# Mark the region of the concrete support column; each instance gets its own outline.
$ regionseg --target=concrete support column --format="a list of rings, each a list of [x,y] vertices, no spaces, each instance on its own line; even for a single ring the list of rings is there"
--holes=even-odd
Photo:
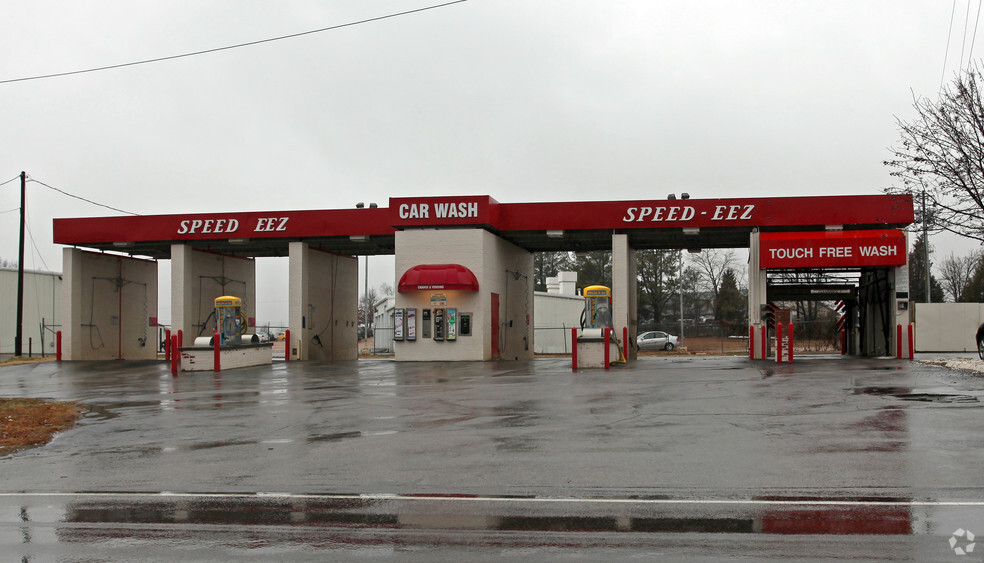
[[[82,251],[76,248],[63,248],[62,312],[63,316],[61,331],[63,336],[62,348],[63,358],[69,360],[82,359],[76,356],[81,349],[82,329],[82,312],[83,308],[82,297]]]
[[[895,321],[896,325],[902,325],[903,329],[902,334],[903,342],[903,356],[908,357],[909,350],[908,333],[908,326],[911,317],[909,309],[908,288],[908,265],[905,265],[894,268],[894,289],[892,292],[891,306],[895,312]],[[893,338],[897,338],[897,331],[893,331]],[[893,342],[893,349],[898,346],[898,342]]]
[[[291,360],[311,360],[320,361],[353,360],[358,358],[357,326],[358,304],[358,262],[356,257],[339,255],[313,248],[303,242],[290,242],[289,247],[289,304],[288,321],[291,333],[291,348],[288,352]]]
[[[305,327],[304,310],[304,304],[308,302],[308,292],[310,276],[309,270],[310,248],[306,242],[289,242],[288,324],[291,337],[290,349],[285,350],[288,360],[306,359],[306,346],[296,344],[299,338],[304,341],[303,332]]]
[[[615,234],[612,238],[612,265],[613,321],[616,337],[621,340],[624,333],[624,328],[628,327],[629,351],[629,359],[635,359],[637,355],[635,340],[637,335],[638,315],[638,290],[637,257],[636,250],[630,247],[627,234]]]
[[[749,324],[754,327],[754,336],[752,352],[752,359],[766,359],[766,355],[762,353],[763,348],[761,340],[762,327],[764,326],[761,316],[762,307],[768,303],[767,294],[767,281],[766,270],[761,268],[760,255],[760,234],[756,229],[750,235],[748,274],[748,308]]]
[[[194,270],[192,263],[193,248],[183,244],[171,244],[171,296],[172,334],[177,334],[177,330],[182,330],[185,337],[184,344],[189,345],[193,343],[193,337],[188,341],[188,337],[195,334],[196,330],[193,326],[196,318],[192,279]]]
[[[893,288],[892,293],[891,306],[895,313],[895,318],[896,326],[901,324],[903,328],[903,353],[904,357],[908,357],[909,350],[908,333],[908,325],[912,316],[911,317],[909,294],[910,290],[909,283],[909,266],[907,264],[896,267],[892,273],[892,284]],[[906,241],[906,248],[908,248],[908,233],[905,233]],[[897,338],[897,331],[893,331],[893,338]],[[898,342],[893,342],[893,347],[898,345]]]

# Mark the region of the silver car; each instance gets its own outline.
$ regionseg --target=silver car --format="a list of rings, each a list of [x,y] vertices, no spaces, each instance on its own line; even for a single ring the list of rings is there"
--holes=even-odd
[[[637,337],[637,345],[640,350],[644,350],[648,349],[652,350],[659,349],[670,351],[674,349],[679,345],[679,341],[678,337],[661,331],[649,331],[642,334]]]

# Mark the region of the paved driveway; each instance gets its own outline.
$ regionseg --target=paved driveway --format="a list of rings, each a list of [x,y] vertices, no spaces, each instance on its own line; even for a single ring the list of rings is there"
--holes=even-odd
[[[329,364],[295,362],[223,372],[170,375],[163,362],[51,363],[0,368],[0,395],[79,400],[92,409],[81,424],[44,447],[0,459],[1,543],[43,555],[59,552],[69,537],[100,555],[106,534],[88,535],[92,527],[165,526],[171,539],[189,533],[189,541],[217,553],[233,554],[222,539],[198,537],[203,525],[243,525],[251,534],[295,537],[297,529],[340,529],[377,538],[367,545],[393,546],[387,534],[445,533],[433,546],[472,534],[531,533],[519,543],[549,556],[556,533],[580,533],[565,541],[599,557],[590,534],[610,534],[599,544],[638,555],[659,536],[668,556],[693,557],[692,543],[678,541],[680,532],[715,534],[704,556],[729,555],[741,544],[756,558],[786,557],[793,539],[775,545],[776,534],[821,537],[807,546],[812,552],[849,558],[863,546],[821,534],[851,534],[884,544],[884,558],[949,555],[948,539],[959,527],[984,532],[984,377],[905,361],[799,357],[791,367],[736,358],[645,358],[625,368],[571,373],[567,359],[493,363],[396,363],[385,359]],[[466,555],[487,536],[474,536],[464,552],[439,550],[429,555],[451,559]],[[297,539],[291,559],[306,553],[313,540]],[[64,531],[44,543],[33,526]],[[24,528],[35,530],[34,543],[23,541]],[[271,553],[247,550],[234,559]]]

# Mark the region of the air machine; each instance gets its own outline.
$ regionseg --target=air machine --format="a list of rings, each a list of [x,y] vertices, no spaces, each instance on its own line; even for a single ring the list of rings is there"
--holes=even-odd
[[[238,345],[242,343],[242,337],[248,327],[248,320],[243,310],[242,299],[232,296],[222,296],[214,299],[216,330],[220,337],[221,346],[232,345]]]
[[[199,336],[195,338],[194,345],[180,348],[180,370],[185,371],[217,371],[272,363],[272,343],[268,342],[261,343],[257,334],[247,334],[249,323],[242,298],[232,296],[222,296],[214,299],[214,309],[202,325],[202,333],[210,326],[209,320],[214,316],[215,326],[213,336]]]
[[[595,285],[584,288],[583,295],[585,301],[580,323],[582,329],[603,329],[606,327],[613,327],[611,308],[611,289],[607,287],[598,285]]]
[[[612,306],[612,293],[609,287],[598,285],[593,285],[584,288],[582,294],[584,298],[584,308],[582,312],[580,321],[581,329],[577,340],[586,342],[597,341],[604,343],[605,328],[613,329]],[[609,333],[611,340],[616,344],[618,351],[618,359],[611,362],[613,364],[625,364],[622,344],[612,329]]]

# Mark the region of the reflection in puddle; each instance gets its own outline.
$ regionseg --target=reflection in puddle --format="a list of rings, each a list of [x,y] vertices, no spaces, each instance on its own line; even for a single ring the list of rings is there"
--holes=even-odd
[[[104,499],[91,499],[66,505],[64,521],[69,523],[138,524],[178,524],[187,523],[217,525],[359,526],[410,529],[477,529],[507,531],[673,533],[871,535],[909,535],[914,533],[912,510],[909,500],[761,499],[738,500],[722,511],[729,501],[710,501],[713,512],[703,515],[674,516],[673,512],[693,512],[693,502],[668,500],[646,505],[646,500],[606,499],[627,512],[613,514],[606,510],[592,510],[602,514],[586,514],[575,503],[595,503],[598,499],[545,499],[534,497],[478,497],[471,495],[423,495],[362,497],[358,495],[286,495],[274,497],[255,495],[179,495],[133,500],[108,496]],[[86,534],[83,528],[66,528],[61,533]]]

